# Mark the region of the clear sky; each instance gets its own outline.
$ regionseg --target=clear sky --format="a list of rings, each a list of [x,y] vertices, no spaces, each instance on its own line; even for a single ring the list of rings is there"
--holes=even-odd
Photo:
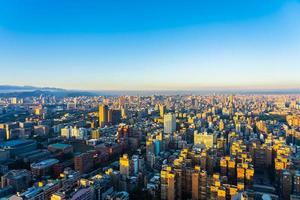
[[[177,0],[30,0],[0,0],[0,65],[1,73],[0,84],[19,85],[49,86],[73,89],[104,90],[126,90],[231,88],[300,88],[300,0]]]

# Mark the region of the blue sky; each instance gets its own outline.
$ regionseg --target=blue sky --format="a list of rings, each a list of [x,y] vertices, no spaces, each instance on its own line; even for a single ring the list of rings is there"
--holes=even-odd
[[[116,0],[112,1],[54,0],[0,0],[0,63],[1,75],[0,84],[21,85],[49,86],[73,89],[105,90],[192,89],[223,88],[300,88],[300,0],[230,0],[166,1],[158,0],[144,1]]]

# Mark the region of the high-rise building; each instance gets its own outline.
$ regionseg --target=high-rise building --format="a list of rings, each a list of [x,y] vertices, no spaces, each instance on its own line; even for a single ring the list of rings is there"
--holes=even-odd
[[[150,153],[154,153],[154,147],[153,140],[154,139],[150,138],[146,141],[146,154]]]
[[[159,109],[160,117],[163,118],[166,110],[166,106],[162,104],[159,104]]]
[[[192,199],[195,200],[206,200],[207,198],[207,175],[206,171],[202,171],[200,170],[200,166],[196,166],[194,171],[192,174]]]
[[[154,151],[155,155],[158,156],[161,150],[161,141],[156,139],[154,141],[153,139]]]
[[[130,167],[128,155],[126,154],[125,154],[121,157],[120,158],[120,172],[122,175],[129,176],[130,171]]]
[[[176,118],[175,114],[169,113],[167,114],[165,114],[164,117],[164,133],[174,133],[172,132],[176,131]]]
[[[168,166],[164,168],[166,169],[161,170],[161,199],[164,200],[175,200],[175,174],[172,170],[170,166]]]
[[[121,120],[121,110],[114,109],[110,109],[108,113],[109,118],[108,116],[108,118],[110,123],[114,124],[112,125],[119,124]]]
[[[99,106],[99,125],[100,127],[104,127],[108,122],[108,106],[103,104]]]
[[[121,110],[121,116],[122,118],[126,118],[127,117],[126,110],[122,105]]]

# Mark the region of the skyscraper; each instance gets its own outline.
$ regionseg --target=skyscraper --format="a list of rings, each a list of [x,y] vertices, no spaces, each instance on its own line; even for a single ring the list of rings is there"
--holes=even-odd
[[[117,110],[115,108],[112,112],[112,124],[119,124],[121,120],[121,110]]]
[[[160,175],[161,177],[161,199],[164,200],[174,200],[175,198],[175,174],[172,170],[170,166],[168,166],[164,169],[162,170]]]
[[[121,157],[120,158],[120,172],[122,175],[129,176],[130,168],[128,167],[130,167],[129,163],[129,159],[127,154],[125,154]]]
[[[165,113],[166,107],[165,105],[161,104],[159,104],[159,109],[160,117],[163,118]]]
[[[108,106],[103,104],[99,106],[99,126],[101,127],[105,126],[108,122]]]
[[[176,131],[176,116],[174,114],[170,113],[166,114],[164,116],[164,133],[174,133],[172,132]]]
[[[115,125],[116,124],[120,123],[121,119],[121,110],[117,109],[109,109],[108,112],[108,123],[111,124]]]
[[[192,174],[192,199],[195,200],[203,200],[207,199],[207,175],[206,171],[200,170],[200,166],[195,166],[195,169],[193,173]]]

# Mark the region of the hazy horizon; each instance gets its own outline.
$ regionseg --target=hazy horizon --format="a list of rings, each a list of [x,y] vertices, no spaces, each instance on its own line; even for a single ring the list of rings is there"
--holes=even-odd
[[[93,94],[106,94],[110,95],[111,94],[123,95],[130,94],[128,95],[135,94],[196,94],[194,95],[201,94],[214,94],[212,93],[221,94],[234,94],[232,93],[241,94],[269,94],[267,93],[273,94],[280,93],[285,94],[283,93],[291,94],[289,93],[296,94],[300,94],[300,88],[220,88],[222,87],[216,88],[217,87],[211,88],[185,89],[138,89],[134,90],[134,89],[128,90],[130,89],[121,90],[113,89],[115,90],[104,89],[100,90],[78,89],[74,88],[70,89],[59,87],[48,87],[28,85],[0,85],[0,93],[14,93],[35,91],[39,90],[50,91],[58,91],[62,92],[66,91],[71,92],[87,92]]]

